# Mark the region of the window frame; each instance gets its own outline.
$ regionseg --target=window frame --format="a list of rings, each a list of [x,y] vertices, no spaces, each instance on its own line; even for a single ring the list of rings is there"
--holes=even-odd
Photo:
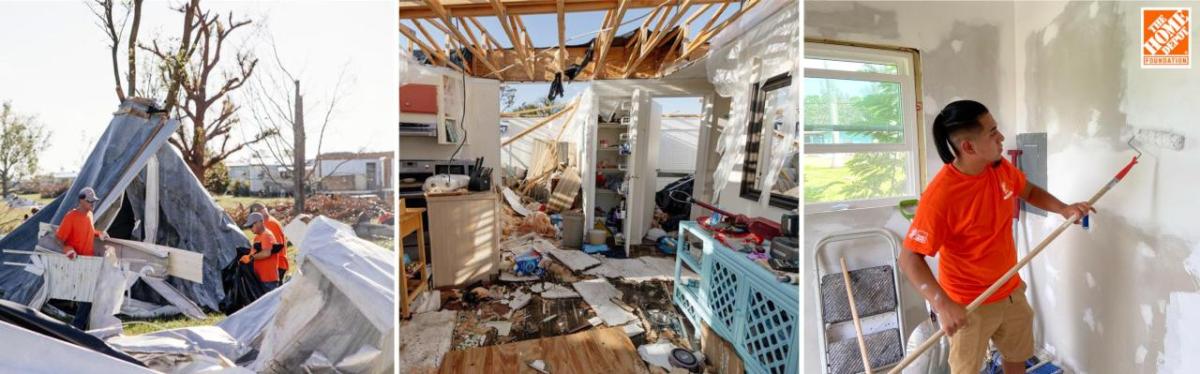
[[[758,201],[764,191],[753,188],[759,177],[758,172],[759,165],[763,160],[762,154],[764,146],[769,151],[774,137],[764,136],[765,127],[762,122],[764,115],[766,93],[778,90],[787,90],[786,93],[797,92],[790,89],[794,79],[791,72],[784,72],[752,85],[750,111],[751,116],[747,124],[747,133],[744,158],[742,164],[743,177],[740,186],[739,196],[754,201]],[[798,197],[777,193],[770,191],[769,206],[790,210],[799,208],[800,201]],[[758,156],[753,163],[749,159],[752,154]]]
[[[916,51],[897,48],[868,47],[805,41],[805,58],[838,60],[843,61],[896,65],[897,74],[858,72],[810,68],[804,67],[804,78],[832,79],[900,83],[903,130],[903,143],[893,144],[802,144],[803,156],[814,154],[884,152],[906,152],[908,156],[905,168],[909,194],[891,197],[809,203],[805,203],[805,212],[817,213],[851,209],[861,209],[894,206],[904,200],[917,198],[921,192],[922,185],[920,153],[921,145],[919,115],[917,108],[919,88],[915,82],[919,72],[919,56]]]

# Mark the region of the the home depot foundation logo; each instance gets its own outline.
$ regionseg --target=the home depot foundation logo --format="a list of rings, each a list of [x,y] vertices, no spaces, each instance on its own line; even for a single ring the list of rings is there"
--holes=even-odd
[[[1142,58],[1141,67],[1146,68],[1190,68],[1190,42],[1191,18],[1190,7],[1179,7],[1177,8],[1142,8]]]

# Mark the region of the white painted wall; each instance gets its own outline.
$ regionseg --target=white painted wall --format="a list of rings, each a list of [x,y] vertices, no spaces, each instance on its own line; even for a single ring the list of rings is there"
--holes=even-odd
[[[1014,85],[1013,4],[1005,2],[833,2],[805,1],[804,38],[816,38],[914,48],[921,50],[922,63],[921,80],[924,115],[920,131],[926,134],[934,118],[943,106],[954,100],[969,98],[986,104],[1000,124],[1001,130],[1011,134],[1014,128],[1016,100]],[[883,227],[899,236],[907,231],[908,223],[894,207],[879,208],[806,215],[804,226],[805,258],[811,260],[815,243],[826,235],[845,230]],[[821,373],[817,332],[819,328],[816,296],[810,290],[816,289],[812,264],[809,260],[803,279],[802,303],[806,335],[803,358],[804,372]],[[927,315],[922,297],[902,279],[902,308],[906,318],[904,338]],[[930,179],[942,166],[931,143],[925,145],[928,161],[923,165]],[[864,242],[864,246],[881,246],[880,242]],[[852,267],[856,261],[853,257],[847,257]]]

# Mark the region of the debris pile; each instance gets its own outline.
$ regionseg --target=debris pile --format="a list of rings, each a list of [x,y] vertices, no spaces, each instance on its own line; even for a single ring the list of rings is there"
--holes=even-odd
[[[501,272],[498,283],[482,282],[460,288],[444,288],[427,295],[439,295],[440,310],[417,310],[410,321],[401,321],[401,347],[435,343],[444,345],[446,360],[458,360],[456,353],[501,346],[518,349],[516,345],[528,340],[552,339],[608,327],[615,328],[635,346],[657,344],[694,351],[699,351],[699,337],[683,319],[671,300],[674,258],[648,251],[649,255],[631,258],[612,258],[563,247],[537,230],[517,225],[509,228],[514,235],[501,243]],[[436,362],[401,349],[401,361],[414,364],[415,372],[433,371],[460,364],[452,361]],[[434,328],[415,326],[419,321],[428,321],[430,314],[454,313],[454,319],[440,322],[446,325],[436,338],[419,333]],[[541,360],[553,373],[554,361],[548,357],[528,357],[529,361]],[[694,273],[685,270],[685,277],[696,278]],[[540,211],[534,211],[529,217],[537,217]],[[542,224],[550,224],[548,214]],[[410,338],[404,331],[415,331]]]

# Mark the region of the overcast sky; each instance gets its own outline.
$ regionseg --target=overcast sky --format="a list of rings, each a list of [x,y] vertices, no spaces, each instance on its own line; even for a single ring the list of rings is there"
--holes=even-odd
[[[328,128],[322,151],[382,151],[395,149],[397,114],[396,66],[398,37],[395,4],[387,1],[331,2],[225,2],[207,0],[201,5],[224,14],[232,10],[236,19],[250,19],[256,23],[236,31],[231,38],[232,47],[245,48],[261,58],[258,69],[276,68],[268,40],[274,39],[283,63],[302,80],[307,96],[308,158],[315,156],[318,109],[326,104],[340,73],[345,70],[339,105]],[[84,1],[0,2],[0,101],[11,101],[16,112],[35,115],[52,133],[51,145],[40,154],[42,172],[77,171],[95,140],[102,134],[118,104],[114,91],[107,38]],[[148,42],[157,37],[178,37],[182,15],[170,9],[182,1],[150,1],[145,3],[139,40]],[[242,131],[234,130],[236,137],[249,136],[258,126],[251,124]],[[231,162],[243,161],[251,155],[244,151],[231,158]],[[248,112],[242,112],[243,122],[253,122]],[[150,59],[150,54],[139,54],[140,59]]]

